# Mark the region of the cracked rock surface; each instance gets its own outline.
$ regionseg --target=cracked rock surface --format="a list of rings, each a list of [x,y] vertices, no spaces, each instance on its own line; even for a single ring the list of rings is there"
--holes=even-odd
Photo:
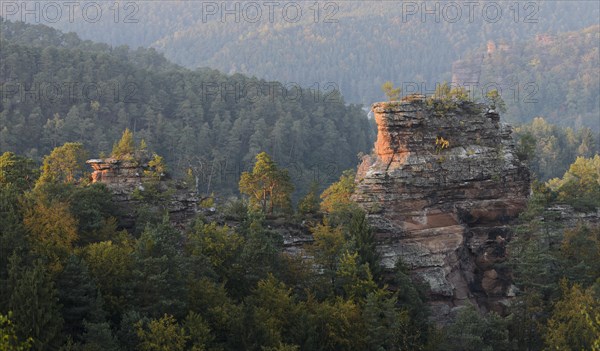
[[[364,156],[356,176],[357,188],[352,199],[366,210],[370,221],[375,231],[383,266],[391,269],[400,258],[411,270],[413,277],[428,286],[433,318],[440,322],[452,314],[453,310],[469,301],[486,310],[501,312],[513,289],[509,271],[500,264],[505,260],[505,246],[511,235],[510,224],[525,207],[530,190],[530,175],[528,169],[516,157],[510,126],[500,123],[498,113],[488,111],[483,105],[470,102],[443,103],[439,101],[427,101],[422,97],[406,101],[374,104],[372,108],[378,127],[378,137],[372,154]],[[438,140],[443,140],[448,143],[441,146]]]

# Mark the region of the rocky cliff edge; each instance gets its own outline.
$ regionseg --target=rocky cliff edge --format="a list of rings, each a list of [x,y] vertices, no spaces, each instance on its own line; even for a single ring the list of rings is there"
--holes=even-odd
[[[378,137],[372,154],[364,156],[356,176],[357,188],[353,198],[366,212],[375,231],[383,266],[391,269],[400,259],[409,267],[414,278],[422,282],[428,289],[433,317],[438,321],[451,314],[453,309],[469,301],[486,310],[502,310],[508,298],[514,294],[509,270],[501,264],[505,259],[505,247],[511,236],[510,223],[525,208],[530,191],[530,173],[516,156],[510,126],[500,123],[498,114],[482,105],[467,101],[435,100],[421,96],[400,102],[376,103],[372,107],[378,128]]]

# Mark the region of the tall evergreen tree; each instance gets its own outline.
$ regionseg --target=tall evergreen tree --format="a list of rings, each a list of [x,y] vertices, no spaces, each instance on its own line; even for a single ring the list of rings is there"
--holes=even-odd
[[[59,346],[62,338],[61,331],[63,323],[56,287],[45,267],[40,261],[36,262],[30,267],[20,267],[21,263],[16,259],[12,259],[9,280],[14,283],[8,307],[13,311],[15,327],[18,335],[22,340],[31,337],[33,341],[33,350],[45,351]]]
[[[57,282],[62,314],[64,321],[64,330],[66,334],[72,336],[74,340],[80,340],[85,328],[83,322],[100,323],[105,321],[104,314],[102,310],[103,306],[94,281],[91,277],[84,261],[72,254],[67,261],[63,271],[57,276]]]

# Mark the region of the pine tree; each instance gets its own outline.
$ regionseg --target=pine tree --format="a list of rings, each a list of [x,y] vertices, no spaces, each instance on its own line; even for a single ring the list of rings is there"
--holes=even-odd
[[[125,129],[120,140],[114,145],[111,156],[118,159],[127,159],[132,157],[135,151],[135,144],[133,134],[129,129]]]
[[[390,101],[396,101],[400,99],[401,89],[402,88],[394,88],[394,84],[390,81],[386,81],[382,86],[381,88],[389,100]]]
[[[14,314],[14,322],[18,336],[23,340],[30,337],[33,339],[33,350],[42,351],[57,347],[60,342],[63,322],[58,301],[58,292],[49,274],[41,262],[36,262],[32,267],[20,268],[18,260],[11,260],[10,280],[14,282],[9,303],[9,308]]]
[[[263,152],[256,156],[256,162],[252,172],[243,172],[239,184],[240,191],[250,197],[250,201],[252,206],[266,214],[272,214],[275,209],[290,210],[291,202],[290,196],[293,190],[293,185],[288,174],[287,170],[280,170],[267,153]]]
[[[298,204],[298,212],[303,215],[310,214],[315,214],[319,211],[319,206],[318,183],[315,181],[313,181],[310,186],[309,192],[302,198]]]
[[[322,200],[321,205],[321,210],[328,213],[332,213],[338,211],[343,211],[353,204],[350,198],[355,189],[355,172],[352,170],[345,170],[338,181],[329,186],[320,196]]]
[[[179,254],[177,248],[181,241],[181,233],[171,226],[166,216],[161,224],[154,226],[148,225],[137,241],[134,253],[133,279],[132,283],[135,299],[135,303],[139,311],[156,317],[164,313],[170,313],[176,315],[182,315],[185,309],[183,265],[183,258]]]
[[[80,339],[84,331],[83,321],[98,323],[99,322],[104,322],[104,317],[102,311],[102,306],[98,306],[100,298],[98,294],[96,286],[89,273],[84,261],[72,254],[68,260],[63,270],[58,276],[57,280],[59,295],[59,301],[61,305],[62,315],[64,319],[64,330],[66,334],[70,335],[76,340]]]
[[[92,323],[87,321],[83,322],[85,330],[82,338],[83,342],[83,346],[82,351],[120,351],[121,349],[117,340],[112,333],[109,323],[105,322],[99,323]]]
[[[376,243],[373,231],[369,225],[365,212],[359,208],[352,208],[350,212],[350,220],[346,227],[348,231],[350,240],[352,243],[360,258],[360,263],[368,265],[370,270],[376,279],[379,278],[381,271],[381,267],[379,259],[379,254],[376,248]]]

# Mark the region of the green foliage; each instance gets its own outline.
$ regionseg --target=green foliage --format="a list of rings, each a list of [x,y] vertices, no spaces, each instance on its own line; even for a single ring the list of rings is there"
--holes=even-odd
[[[119,324],[119,328],[116,334],[118,341],[124,350],[133,350],[137,349],[140,342],[137,332],[140,321],[143,324],[147,324],[148,318],[142,317],[140,313],[134,310],[130,310],[122,314],[121,319]]]
[[[394,285],[398,287],[396,294],[397,296],[397,305],[408,313],[410,317],[410,323],[412,327],[420,331],[420,339],[423,345],[429,336],[426,332],[429,326],[428,323],[429,309],[425,302],[427,298],[426,296],[424,287],[413,282],[409,274],[409,270],[399,259],[396,263],[395,268]]]
[[[37,178],[37,172],[34,167],[34,162],[30,159],[16,155],[11,152],[5,152],[0,157],[0,186],[4,187],[13,186],[20,192],[31,189]]]
[[[521,161],[527,162],[533,159],[535,154],[536,144],[536,140],[534,136],[533,136],[531,132],[524,132],[519,138],[518,143],[516,147],[516,153],[518,157]]]
[[[44,158],[40,177],[37,182],[36,186],[48,183],[71,183],[79,180],[83,177],[85,164],[87,157],[87,152],[81,143],[65,143],[64,145],[54,148],[50,154]]]
[[[203,319],[201,315],[193,312],[190,312],[185,319],[183,324],[187,335],[189,335],[189,342],[188,342],[191,346],[190,351],[203,351],[207,350],[207,344],[209,344],[213,341],[214,337],[212,336],[210,328],[207,322]]]
[[[312,253],[317,264],[320,265],[323,270],[323,276],[329,280],[331,290],[335,287],[335,273],[337,270],[339,265],[339,261],[344,251],[346,243],[341,227],[333,228],[330,226],[320,224],[311,229],[313,235],[314,241],[313,245],[309,249]]]
[[[127,45],[132,48],[155,46],[172,61],[187,67],[212,67],[225,72],[247,72],[260,77],[272,77],[306,86],[326,80],[339,83],[339,88],[349,102],[367,104],[380,98],[379,88],[385,77],[401,77],[406,82],[431,82],[444,76],[450,76],[450,64],[472,50],[479,63],[485,50],[481,46],[491,39],[499,46],[496,55],[485,59],[494,59],[492,67],[510,65],[506,72],[522,77],[524,73],[536,72],[536,78],[520,78],[519,82],[538,82],[540,88],[546,86],[535,79],[545,77],[548,81],[565,82],[564,92],[584,85],[570,83],[577,79],[576,67],[585,67],[584,83],[587,90],[595,87],[591,69],[598,62],[593,50],[596,38],[592,34],[588,39],[583,32],[570,41],[567,33],[550,45],[535,39],[537,34],[570,31],[597,24],[597,7],[588,2],[568,3],[552,2],[538,9],[530,19],[547,18],[534,26],[515,25],[515,21],[486,21],[482,18],[476,20],[477,30],[473,30],[473,21],[435,21],[421,21],[422,8],[415,15],[407,15],[406,10],[387,2],[369,3],[355,2],[345,3],[337,12],[322,8],[316,17],[308,5],[301,7],[310,16],[299,16],[299,23],[291,23],[280,16],[273,21],[260,21],[260,27],[250,21],[229,21],[227,26],[219,25],[219,14],[208,18],[208,23],[186,22],[186,18],[202,18],[203,12],[198,8],[185,2],[173,4],[153,3],[140,14],[141,25],[133,26],[104,18],[91,27],[82,19],[71,22],[64,19],[52,25],[68,32],[73,31],[98,42],[110,43],[121,57],[128,58],[140,66],[159,70],[165,60],[156,50],[127,50],[117,45]],[[43,46],[58,43],[65,45],[79,45],[95,48],[101,44],[86,43],[70,34],[44,31],[34,27],[5,32],[7,37],[30,45]],[[507,74],[497,74],[479,82],[494,82]],[[534,68],[526,65],[535,56],[542,62]],[[498,3],[504,14],[510,13],[509,3]],[[272,53],[287,51],[291,55],[284,60]],[[397,18],[405,18],[399,35]],[[340,21],[332,27],[323,23],[328,20]],[[334,35],[344,39],[333,42],[327,38]],[[307,35],[296,27],[321,35]],[[110,4],[102,4],[104,12],[109,12]],[[513,50],[500,50],[503,44]],[[524,51],[528,54],[524,58],[520,54]],[[195,38],[203,38],[201,43]]]
[[[210,327],[211,331],[211,336],[214,336],[214,341],[208,343],[214,346],[219,345],[223,346],[228,345],[227,349],[236,349],[231,345],[238,345],[239,339],[233,337],[233,332],[239,330],[239,320],[241,313],[241,306],[236,304],[234,300],[229,297],[225,285],[221,283],[217,283],[206,277],[189,282],[188,289],[188,296],[190,311],[200,314]],[[194,333],[190,333],[193,338]],[[195,319],[197,317],[189,317]]]
[[[558,194],[543,184],[537,182],[527,210],[522,216],[523,224],[519,226],[516,237],[509,245],[510,258],[509,263],[513,270],[514,281],[520,292],[510,309],[513,324],[509,330],[519,349],[541,350],[546,340],[546,349],[569,349],[570,345],[575,345],[575,349],[583,349],[572,339],[577,338],[588,345],[582,348],[588,350],[594,339],[595,304],[590,304],[591,310],[584,312],[576,305],[587,303],[587,299],[597,299],[595,289],[599,278],[600,248],[598,227],[581,222],[572,227],[560,225],[559,213],[550,209],[558,200]]]
[[[389,101],[396,101],[400,100],[401,90],[401,88],[394,88],[394,86],[392,82],[391,81],[387,81],[382,85],[381,89],[385,94]]]
[[[173,316],[165,314],[162,318],[151,320],[145,328],[141,322],[137,326],[137,334],[141,341],[140,346],[141,351],[184,351],[186,343],[189,337],[186,333],[184,328],[179,325]]]
[[[459,102],[470,101],[469,91],[465,89],[467,88],[461,87],[456,87],[451,89],[448,95],[448,97]]]
[[[105,241],[91,244],[85,247],[83,251],[83,256],[87,264],[91,276],[94,280],[104,300],[106,308],[111,319],[124,313],[131,283],[133,263],[132,256],[133,248],[131,243],[122,235],[114,241]]]
[[[565,174],[562,179],[553,179],[548,182],[550,188],[558,193],[558,201],[566,202],[579,210],[591,210],[600,207],[600,155],[597,155],[593,158],[587,159],[583,157],[578,157]]]
[[[339,180],[327,188],[320,196],[322,200],[321,205],[321,210],[327,213],[332,213],[337,211],[341,211],[353,204],[349,197],[354,193],[355,187],[355,174],[354,170],[345,170]]]
[[[31,338],[21,341],[16,334],[15,326],[11,320],[12,314],[10,311],[7,315],[0,314],[0,350],[13,351],[26,351],[30,350],[32,342]]]
[[[182,238],[182,234],[170,225],[166,216],[162,223],[154,226],[148,225],[136,243],[133,264],[131,285],[137,310],[151,317],[157,317],[165,313],[176,315],[182,315],[185,310],[185,302],[183,298],[185,286],[185,278],[182,271],[184,266],[183,258],[177,254]]]
[[[228,200],[223,206],[220,210],[224,215],[226,219],[232,220],[236,220],[242,222],[245,220],[248,214],[248,202],[244,199],[233,198]]]
[[[23,223],[29,234],[28,239],[31,244],[33,251],[48,258],[51,270],[55,272],[60,271],[64,263],[73,250],[73,244],[77,241],[78,237],[77,229],[78,225],[77,221],[70,212],[70,208],[68,203],[56,201],[48,202],[43,199],[37,199],[35,204],[30,208],[26,209],[23,220]]]
[[[244,238],[227,226],[219,226],[215,223],[206,224],[198,221],[187,235],[186,250],[191,256],[203,256],[207,258],[213,270],[226,280],[233,274],[232,269],[244,243]]]
[[[600,276],[600,227],[596,226],[590,226],[580,223],[577,227],[565,230],[560,249],[561,256],[564,261],[564,276],[568,278],[570,282],[576,282],[584,287],[588,287],[595,283]]]
[[[33,239],[21,245],[19,250],[44,257],[50,264],[55,253],[60,252],[58,264],[51,264],[55,284],[55,318],[47,323],[61,322],[54,345],[64,344],[62,350],[125,350],[130,349],[207,350],[381,350],[422,350],[429,343],[440,349],[511,349],[508,332],[517,345],[541,345],[543,338],[567,338],[575,320],[562,317],[551,301],[559,301],[562,295],[554,282],[563,276],[587,289],[597,280],[597,229],[584,227],[566,231],[557,245],[555,234],[519,236],[511,256],[520,265],[514,271],[516,281],[526,293],[511,309],[513,315],[505,321],[492,314],[484,317],[465,314],[442,335],[430,327],[422,290],[412,282],[406,269],[399,262],[392,279],[382,273],[373,235],[365,213],[350,200],[354,185],[354,175],[348,172],[324,193],[323,202],[328,211],[320,224],[312,228],[314,243],[306,248],[307,260],[281,253],[282,238],[272,226],[275,222],[260,212],[248,211],[241,201],[236,205],[234,226],[203,222],[200,218],[183,235],[172,227],[166,217],[145,228],[137,240],[124,231],[118,232],[114,222],[110,223],[111,203],[103,187],[68,184],[46,184],[24,194],[24,215],[12,217],[16,224],[22,222],[29,236],[42,233],[42,227],[58,234],[53,237],[56,242]],[[544,208],[559,199],[559,194],[542,183],[537,183],[530,208],[524,216],[530,229],[557,230],[549,224],[535,219],[541,214],[550,218]],[[25,270],[15,263],[6,281],[9,306],[16,300],[14,288]],[[586,310],[578,325],[585,322],[587,330],[594,331],[596,314]],[[66,227],[76,234],[86,233],[86,240],[59,240]],[[47,221],[50,203],[61,217]],[[551,319],[560,333],[549,334],[546,324]],[[578,167],[574,174],[586,179],[587,167]],[[75,220],[69,225],[53,226],[70,217]],[[316,206],[316,185],[311,200],[313,211]],[[37,247],[43,244],[55,251],[43,251]],[[389,291],[384,283],[392,283],[394,292]]]
[[[206,209],[214,208],[215,206],[214,194],[211,195],[213,196],[203,199],[199,204],[201,208]]]
[[[245,303],[247,307],[245,324],[251,328],[246,327],[244,331],[244,344],[250,350],[261,350],[262,348],[281,349],[289,348],[292,345],[286,345],[284,341],[290,338],[293,326],[298,317],[299,311],[297,306],[291,295],[291,289],[289,289],[282,283],[276,280],[273,275],[269,274],[265,279],[258,282],[256,289],[246,298]]]
[[[368,294],[363,312],[364,323],[367,330],[367,348],[364,350],[423,350],[423,345],[421,339],[422,330],[415,328],[408,311],[396,308],[396,298],[388,292],[381,289]]]
[[[492,312],[483,317],[479,313],[472,305],[461,308],[456,320],[446,331],[447,340],[441,348],[449,351],[481,351],[504,350],[511,350],[512,346],[509,337],[507,326],[509,322]]]
[[[597,23],[589,27],[584,26],[557,31],[549,43],[532,36],[514,43],[507,43],[511,50],[498,50],[484,58],[479,82],[497,82],[498,77],[502,77],[504,82],[510,82],[516,88],[508,88],[503,84],[501,92],[507,103],[507,112],[503,115],[512,123],[528,123],[542,115],[549,122],[566,127],[578,128],[582,126],[597,129],[599,110],[596,97],[600,94],[600,87],[595,83],[600,78],[597,69],[600,59],[596,53],[597,39],[599,28]],[[482,52],[478,50],[471,55],[479,62]],[[519,98],[511,92],[518,87]]]
[[[400,263],[395,271],[382,274],[374,238],[365,214],[351,202],[356,176],[348,171],[322,194],[323,222],[312,229],[316,241],[301,255],[282,254],[281,226],[290,223],[264,215],[289,211],[293,192],[290,175],[276,165],[293,165],[295,173],[307,175],[312,166],[334,165],[331,177],[339,176],[337,170],[355,166],[355,154],[369,149],[374,134],[360,106],[348,105],[336,94],[283,99],[279,94],[231,100],[206,95],[200,88],[211,82],[220,85],[272,84],[240,75],[227,76],[208,69],[188,70],[170,64],[156,52],[95,44],[42,27],[2,22],[0,70],[31,86],[47,80],[134,83],[137,101],[65,101],[49,104],[9,97],[0,110],[0,148],[25,154],[34,159],[69,140],[78,140],[95,153],[109,149],[124,129],[121,140],[114,145],[113,156],[123,160],[149,147],[162,153],[150,160],[150,180],[133,198],[143,203],[132,234],[118,229],[112,202],[105,187],[85,184],[80,143],[64,144],[47,156],[37,188],[30,190],[37,177],[31,160],[7,152],[0,157],[0,314],[13,308],[14,331],[0,315],[3,339],[13,343],[33,335],[38,349],[93,350],[420,350],[429,340],[441,338],[428,324],[424,296]],[[528,211],[522,217],[525,224],[512,243],[509,260],[519,287],[510,319],[502,320],[492,314],[483,317],[466,308],[437,349],[512,349],[508,331],[520,348],[534,350],[542,345],[593,349],[598,328],[596,285],[599,269],[597,228],[580,226],[563,231],[555,226],[548,204],[583,201],[587,210],[597,197],[596,141],[591,129],[575,131],[550,126],[541,119],[520,129],[519,153],[544,180],[562,175],[577,156],[581,156],[561,180],[536,184]],[[210,224],[198,221],[182,235],[162,215],[173,189],[164,186],[165,162],[174,165],[173,174],[188,168],[199,193],[233,194],[238,186],[251,200],[231,201],[224,210],[210,216]],[[316,181],[310,177],[299,177],[297,189],[306,196],[298,205],[299,219],[320,220]],[[441,85],[435,107],[464,106],[470,92]],[[567,104],[583,107],[581,122],[596,111],[588,100],[579,105],[572,91]],[[586,70],[581,77],[586,84],[583,100],[594,94],[593,74]],[[238,172],[259,153],[254,169],[239,183]],[[373,27],[372,17],[361,19],[352,9],[347,15]],[[379,50],[368,50],[367,61],[383,56]],[[397,99],[400,91],[389,84],[389,99]],[[556,281],[566,277],[571,288],[560,289]],[[358,88],[345,80],[343,89],[351,94]],[[140,144],[137,150],[129,127],[134,127]],[[584,67],[594,67],[595,57],[589,54]],[[432,59],[450,62],[454,52]],[[523,30],[519,27],[508,31],[516,39]],[[249,42],[261,44],[267,36],[259,36]],[[353,10],[374,5],[349,4]],[[385,25],[375,24],[375,30],[386,32]],[[403,36],[418,33],[407,27]],[[426,33],[450,29],[444,25]],[[317,182],[327,186],[330,178]],[[534,65],[547,65],[541,58]],[[231,27],[221,34],[231,35]]]
[[[426,103],[436,116],[442,117],[448,112],[456,110],[460,104],[471,100],[469,93],[464,87],[456,87],[452,88],[447,82],[440,84],[436,84],[436,88],[434,94],[426,99]]]
[[[447,82],[443,82],[442,84],[436,84],[436,87],[435,92],[433,96],[435,99],[443,100],[444,99],[449,99],[450,97],[451,90],[452,90],[450,86]]]
[[[359,305],[351,300],[345,300],[340,297],[320,303],[310,298],[300,307],[307,311],[309,316],[308,321],[308,336],[302,348],[316,350],[326,350],[330,351],[337,350],[362,350],[366,349],[365,326],[364,326]]]
[[[114,144],[111,156],[118,159],[132,159],[136,150],[134,141],[133,134],[129,129],[125,129],[122,135],[120,140]]]
[[[330,85],[304,90],[297,96],[298,89],[286,87],[283,83],[261,80],[239,74],[229,75],[210,69],[186,69],[170,63],[157,51],[99,44],[81,40],[73,34],[63,34],[51,28],[1,21],[3,50],[0,56],[0,71],[11,72],[14,81],[43,90],[49,82],[94,82],[98,89],[97,105],[82,94],[82,86],[73,87],[73,99],[63,88],[64,98],[49,104],[46,99],[19,99],[19,94],[3,94],[6,102],[0,110],[0,151],[10,150],[38,161],[55,147],[69,141],[80,141],[91,155],[110,154],[114,144],[116,158],[127,158],[131,151],[142,154],[142,140],[148,149],[159,151],[166,165],[178,165],[172,169],[172,177],[183,177],[189,167],[198,178],[199,193],[237,195],[240,174],[250,166],[259,152],[266,151],[280,165],[293,165],[294,175],[299,175],[294,200],[308,191],[312,179],[301,175],[312,174],[316,168],[327,169],[325,176],[319,175],[319,183],[327,184],[340,175],[338,171],[355,166],[357,153],[369,151],[375,133],[360,105],[346,104],[336,88]],[[243,96],[237,97],[220,90],[220,86],[228,89],[236,87]],[[12,81],[0,83],[2,91],[13,89]]]
[[[374,281],[368,264],[361,264],[360,262],[358,252],[351,253],[346,251],[339,258],[338,266],[335,275],[335,282],[336,284],[342,292],[342,296],[349,298],[360,303],[363,302],[367,295],[377,289],[377,285]]]
[[[242,282],[230,281],[228,285],[230,291],[233,297],[239,297],[241,293],[246,296],[250,289],[256,285],[259,281],[267,278],[270,272],[274,272],[278,264],[278,254],[281,249],[282,239],[266,228],[261,215],[252,215],[246,224],[246,228],[242,228],[242,232],[245,237],[245,243],[243,246],[237,262],[242,268],[242,276],[238,277]]]
[[[92,323],[85,320],[84,323],[85,331],[83,335],[83,344],[82,351],[120,351],[121,349],[117,340],[112,333],[109,323],[105,322],[97,323]]]
[[[31,189],[36,178],[37,174],[32,161],[22,157],[9,153],[4,153],[0,158],[0,313],[8,312],[8,292],[9,288],[6,282],[8,275],[8,260],[12,253],[16,251],[21,252],[28,249],[27,231],[23,222],[23,203],[26,196],[26,191]]]
[[[40,351],[50,349],[58,346],[62,337],[60,333],[63,322],[59,307],[57,291],[55,285],[45,267],[39,261],[30,267],[22,267],[23,263],[18,260],[13,256],[10,263],[10,274],[9,279],[12,283],[12,289],[9,303],[9,307],[13,314],[13,321],[17,335],[22,341],[32,337],[32,350]]]
[[[569,128],[565,128],[550,124],[545,118],[537,117],[529,124],[515,128],[515,135],[518,142],[517,151],[520,158],[525,160],[535,177],[543,181],[553,178],[563,176],[577,157],[593,158],[600,150],[597,142],[598,138],[589,128],[583,128],[576,130]]]
[[[595,350],[594,342],[596,345],[600,335],[600,306],[598,292],[592,288],[584,289],[575,283],[571,288],[564,280],[561,285],[563,297],[554,305],[552,315],[547,324],[544,336],[547,350],[557,349],[564,350]]]
[[[239,184],[240,192],[249,196],[250,200],[250,206],[266,214],[272,214],[275,209],[286,211],[291,210],[291,201],[290,196],[294,188],[290,178],[286,170],[279,169],[275,163],[267,153],[263,152],[256,156],[256,162],[252,172],[243,172],[241,176]]]
[[[117,222],[116,217],[120,215],[117,207],[113,201],[112,194],[103,184],[94,183],[88,186],[73,188],[66,200],[70,205],[70,211],[77,222],[78,226],[78,238],[77,245],[83,246],[93,242],[108,240],[112,240],[117,234]]]
[[[84,320],[95,323],[104,322],[104,317],[102,309],[103,300],[97,291],[96,286],[89,273],[84,261],[76,256],[72,255],[68,260],[63,270],[58,276],[56,280],[58,287],[58,295],[61,306],[61,311],[64,321],[64,333],[71,336],[75,340],[84,333]]]
[[[360,264],[366,264],[376,280],[378,281],[382,272],[379,254],[376,248],[376,243],[373,231],[369,225],[365,212],[358,208],[352,208],[350,212],[350,218],[346,225],[349,241],[355,251],[358,255]]]
[[[152,159],[148,163],[150,170],[146,170],[144,171],[146,175],[156,179],[157,180],[161,180],[166,175],[167,169],[166,165],[163,159],[164,158],[154,153]]]
[[[313,181],[311,184],[309,191],[298,203],[298,212],[303,215],[312,214],[316,214],[319,210],[319,200],[318,187],[318,183]]]

